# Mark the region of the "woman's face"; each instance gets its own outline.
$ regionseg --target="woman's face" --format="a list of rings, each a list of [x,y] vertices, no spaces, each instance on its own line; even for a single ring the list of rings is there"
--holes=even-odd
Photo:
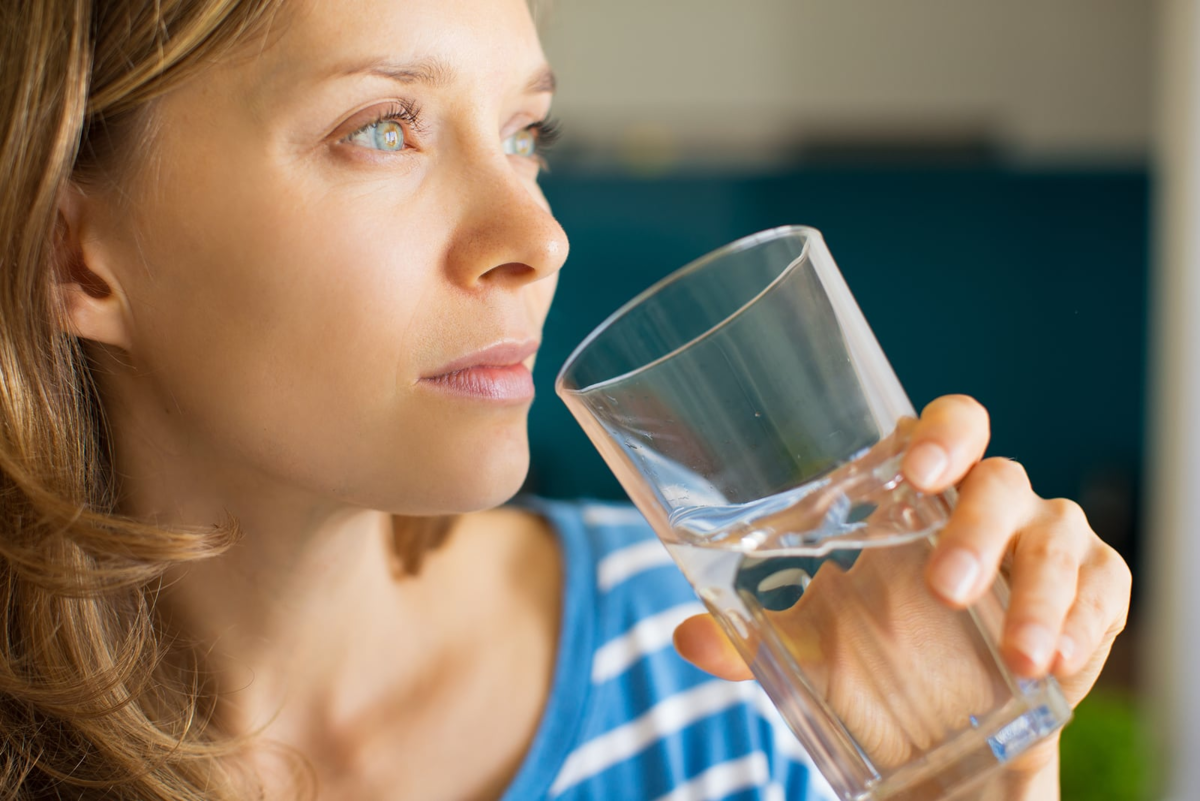
[[[569,246],[537,185],[539,160],[528,151],[550,106],[552,81],[524,0],[313,0],[289,9],[268,42],[202,73],[161,100],[153,142],[128,190],[130,203],[108,223],[113,267],[128,301],[136,391],[156,400],[154,418],[138,421],[174,459],[197,459],[210,468],[293,487],[342,502],[408,515],[476,510],[502,502],[519,488],[528,466],[526,419],[531,399],[528,369]]]

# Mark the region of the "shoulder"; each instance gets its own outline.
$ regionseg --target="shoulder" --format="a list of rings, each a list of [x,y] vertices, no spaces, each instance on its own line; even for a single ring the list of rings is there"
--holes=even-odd
[[[629,504],[588,500],[576,501],[548,501],[532,500],[533,508],[547,518],[559,539],[569,591],[581,600],[593,622],[593,641],[598,645],[592,671],[599,677],[621,669],[641,656],[669,645],[673,628],[687,616],[705,611],[689,584],[675,566],[668,551],[636,508]]]
[[[587,588],[587,598],[570,605],[578,617],[563,623],[592,631],[587,655],[579,660],[588,698],[572,731],[572,742],[555,771],[548,797],[580,801],[617,798],[646,799],[702,798],[728,799],[819,798],[808,789],[813,776],[808,759],[755,682],[733,684],[714,679],[681,659],[672,646],[673,629],[685,618],[706,611],[640,512],[629,504],[589,501],[536,501],[531,505],[551,522],[563,544],[567,581]],[[718,795],[695,794],[712,781],[726,782],[730,792]]]
[[[658,542],[657,538],[643,516],[632,504],[609,501],[591,500],[553,500],[525,496],[519,499],[520,503],[541,513],[559,528],[561,536],[584,535],[599,554],[603,555],[627,545],[650,541]]]

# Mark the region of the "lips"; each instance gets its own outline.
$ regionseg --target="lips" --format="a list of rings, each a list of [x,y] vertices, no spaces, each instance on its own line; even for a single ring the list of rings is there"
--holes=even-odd
[[[420,379],[420,383],[435,389],[466,398],[499,402],[523,402],[533,399],[534,389],[531,372],[524,362],[536,353],[539,343],[534,340],[507,340],[480,349],[443,365]]]

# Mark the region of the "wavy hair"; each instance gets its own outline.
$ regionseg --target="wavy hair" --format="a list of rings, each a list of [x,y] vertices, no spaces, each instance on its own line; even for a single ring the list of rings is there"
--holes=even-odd
[[[200,530],[166,530],[118,515],[116,485],[103,412],[82,343],[68,333],[54,284],[64,265],[56,264],[57,202],[68,184],[118,177],[152,121],[154,99],[252,37],[265,35],[283,0],[8,0],[0,5],[0,163],[6,172],[0,214],[0,609],[0,799],[127,799],[173,801],[249,798],[263,794],[256,780],[229,767],[243,740],[222,736],[211,722],[216,704],[195,653],[173,641],[154,607],[158,583],[168,568],[223,553],[238,537],[236,520]]]

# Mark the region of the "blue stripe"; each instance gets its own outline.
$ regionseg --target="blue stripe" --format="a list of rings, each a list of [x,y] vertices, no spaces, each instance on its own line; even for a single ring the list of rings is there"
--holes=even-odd
[[[564,574],[563,603],[555,670],[547,705],[529,752],[501,801],[527,801],[546,797],[554,777],[580,735],[591,689],[590,675],[591,657],[596,646],[596,619],[594,559],[588,537],[577,513],[569,505],[522,497],[518,502],[545,517],[552,525],[559,537]]]
[[[636,717],[655,704],[677,693],[712,681],[712,677],[683,660],[671,645],[634,664],[629,670],[594,690],[598,695],[602,693],[606,701],[605,706],[592,719],[599,728],[592,735],[612,730]]]
[[[634,625],[643,619],[662,611],[686,603],[698,602],[697,596],[680,571],[671,565],[639,574],[615,586],[605,597],[604,606],[605,612],[598,623],[600,627],[596,633],[600,645],[624,634]]]
[[[596,567],[605,556],[630,545],[655,538],[648,525],[607,507],[598,517],[629,520],[629,524],[585,526],[580,504],[521,498],[518,503],[548,518],[560,539],[564,568],[563,619],[552,691],[532,748],[502,801],[537,801],[545,798],[569,755],[591,740],[644,715],[651,708],[674,695],[712,681],[711,677],[682,660],[669,645],[643,657],[617,676],[593,686],[590,679],[596,648],[625,633],[640,620],[696,598],[682,574],[669,564],[641,571],[602,595],[596,585]],[[751,703],[739,702],[653,742],[638,753],[566,789],[561,801],[639,801],[657,798],[719,764],[763,752],[773,781],[784,787],[788,801],[809,798],[809,768],[786,757],[776,746],[777,738],[792,736],[773,727]],[[763,787],[734,792],[722,801],[762,801]]]

